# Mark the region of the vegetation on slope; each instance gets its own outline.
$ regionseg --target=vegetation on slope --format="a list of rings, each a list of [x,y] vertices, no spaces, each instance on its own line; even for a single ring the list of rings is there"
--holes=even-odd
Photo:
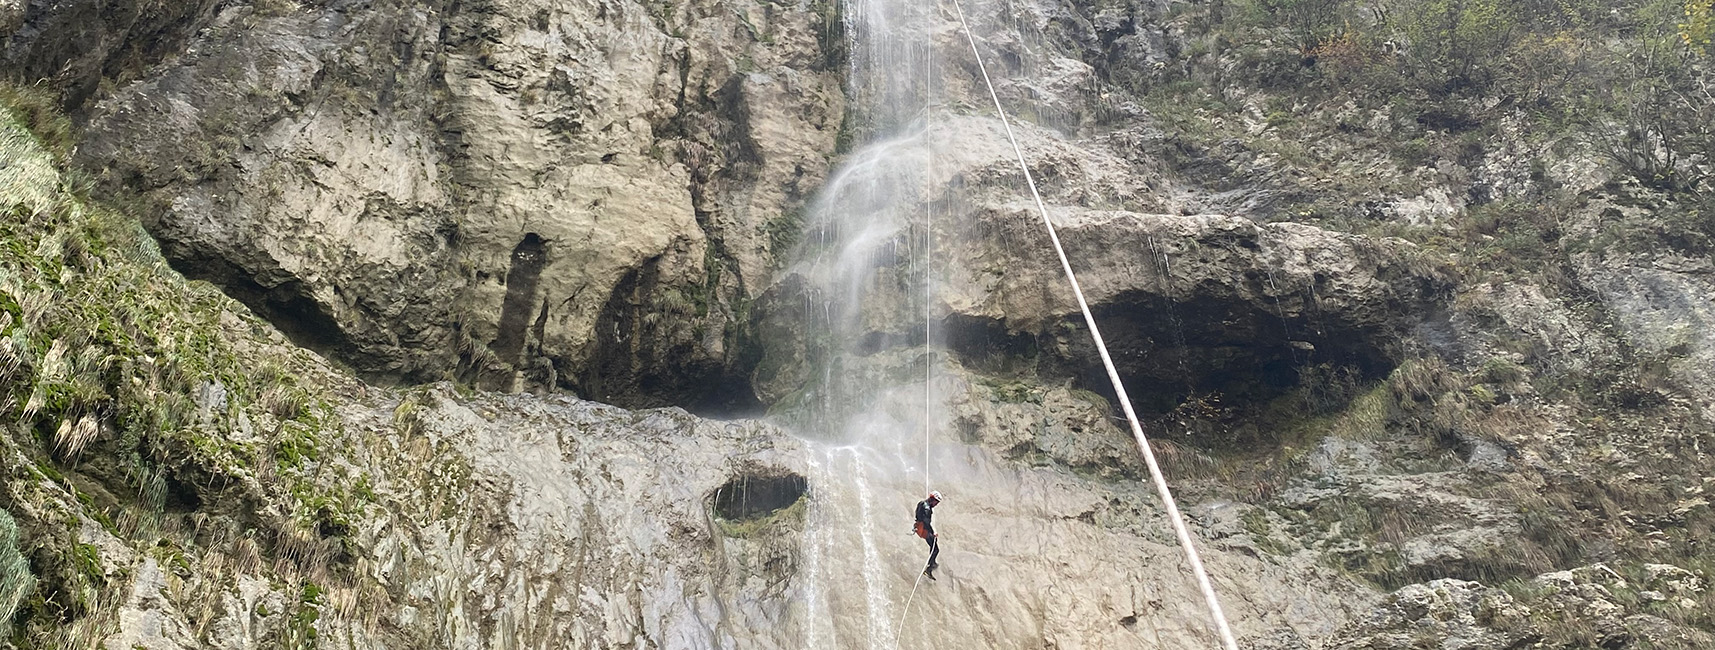
[[[1177,3],[1159,17],[1131,3],[1087,2],[1088,19],[1069,22],[1063,40],[1081,50],[1110,88],[1115,105],[1133,96],[1162,124],[1162,134],[1143,151],[1214,193],[1237,189],[1249,202],[1244,211],[1266,218],[1313,222],[1345,230],[1395,235],[1452,248],[1478,243],[1484,256],[1532,257],[1531,249],[1554,244],[1560,220],[1590,192],[1613,181],[1666,193],[1688,206],[1669,226],[1702,243],[1715,233],[1708,196],[1715,187],[1715,65],[1707,0],[1549,0],[1518,2],[1487,0],[1215,0]]]
[[[18,648],[88,647],[110,634],[137,558],[107,557],[107,552],[140,553],[166,569],[186,612],[201,613],[193,625],[207,626],[219,599],[199,597],[268,562],[279,579],[306,585],[353,582],[341,564],[343,527],[365,502],[364,480],[321,460],[328,431],[340,424],[320,386],[333,385],[307,354],[290,348],[268,327],[205,283],[187,282],[169,268],[137,221],[90,200],[75,176],[61,172],[71,144],[68,126],[45,98],[15,87],[0,93],[0,303],[0,467],[0,634]],[[312,620],[319,599],[306,599],[295,609]]]

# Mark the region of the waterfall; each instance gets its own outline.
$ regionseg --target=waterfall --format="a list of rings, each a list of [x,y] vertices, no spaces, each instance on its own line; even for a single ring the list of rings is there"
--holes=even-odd
[[[797,402],[800,410],[784,417],[811,448],[810,479],[815,491],[802,548],[805,556],[802,639],[808,648],[893,648],[897,643],[900,608],[927,554],[925,543],[910,533],[911,512],[927,477],[932,414],[942,410],[929,402],[928,306],[933,250],[926,214],[933,139],[929,130],[933,84],[929,33],[937,20],[935,4],[900,0],[848,0],[843,9],[852,52],[849,75],[858,144],[810,204],[800,251],[786,273],[802,278],[806,336],[812,347],[813,380]]]

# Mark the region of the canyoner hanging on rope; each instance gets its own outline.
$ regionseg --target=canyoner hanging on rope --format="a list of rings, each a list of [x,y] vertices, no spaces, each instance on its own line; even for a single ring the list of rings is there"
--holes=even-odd
[[[931,491],[924,500],[919,502],[915,509],[914,533],[925,541],[930,549],[930,554],[922,574],[935,581],[934,570],[939,567],[937,561],[939,553],[938,537],[932,525],[933,509],[941,502],[941,494],[937,491]]]
[[[914,581],[912,589],[902,610],[900,620],[895,629],[895,648],[897,648],[904,629],[904,624],[922,578],[927,575],[932,581],[936,579],[932,572],[938,567],[937,558],[939,553],[938,536],[932,525],[933,508],[940,503],[942,496],[939,491],[931,491],[923,501],[919,501],[915,509],[913,531],[916,535],[926,541],[930,549],[930,555],[923,569]]]

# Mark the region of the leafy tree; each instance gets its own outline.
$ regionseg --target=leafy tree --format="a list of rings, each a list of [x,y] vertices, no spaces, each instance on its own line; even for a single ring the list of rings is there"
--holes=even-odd
[[[1517,9],[1499,0],[1430,0],[1406,5],[1404,14],[1406,18],[1403,28],[1412,60],[1418,63],[1418,72],[1426,89],[1450,92],[1461,88],[1486,86],[1494,70],[1488,65],[1502,60],[1514,44],[1519,27]]]
[[[1685,21],[1679,24],[1679,34],[1684,46],[1696,53],[1706,57],[1711,54],[1712,43],[1715,39],[1715,0],[1685,0],[1684,7]]]
[[[1290,30],[1300,51],[1307,54],[1335,34],[1340,28],[1344,2],[1340,0],[1253,0],[1253,5],[1264,22],[1285,26]]]

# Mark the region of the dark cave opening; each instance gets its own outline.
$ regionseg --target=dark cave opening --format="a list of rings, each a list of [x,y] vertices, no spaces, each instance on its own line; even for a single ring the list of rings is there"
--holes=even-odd
[[[807,480],[803,476],[788,472],[776,474],[745,473],[733,478],[715,490],[713,497],[713,511],[717,517],[731,521],[739,521],[759,519],[794,505],[804,496],[807,490]]]

